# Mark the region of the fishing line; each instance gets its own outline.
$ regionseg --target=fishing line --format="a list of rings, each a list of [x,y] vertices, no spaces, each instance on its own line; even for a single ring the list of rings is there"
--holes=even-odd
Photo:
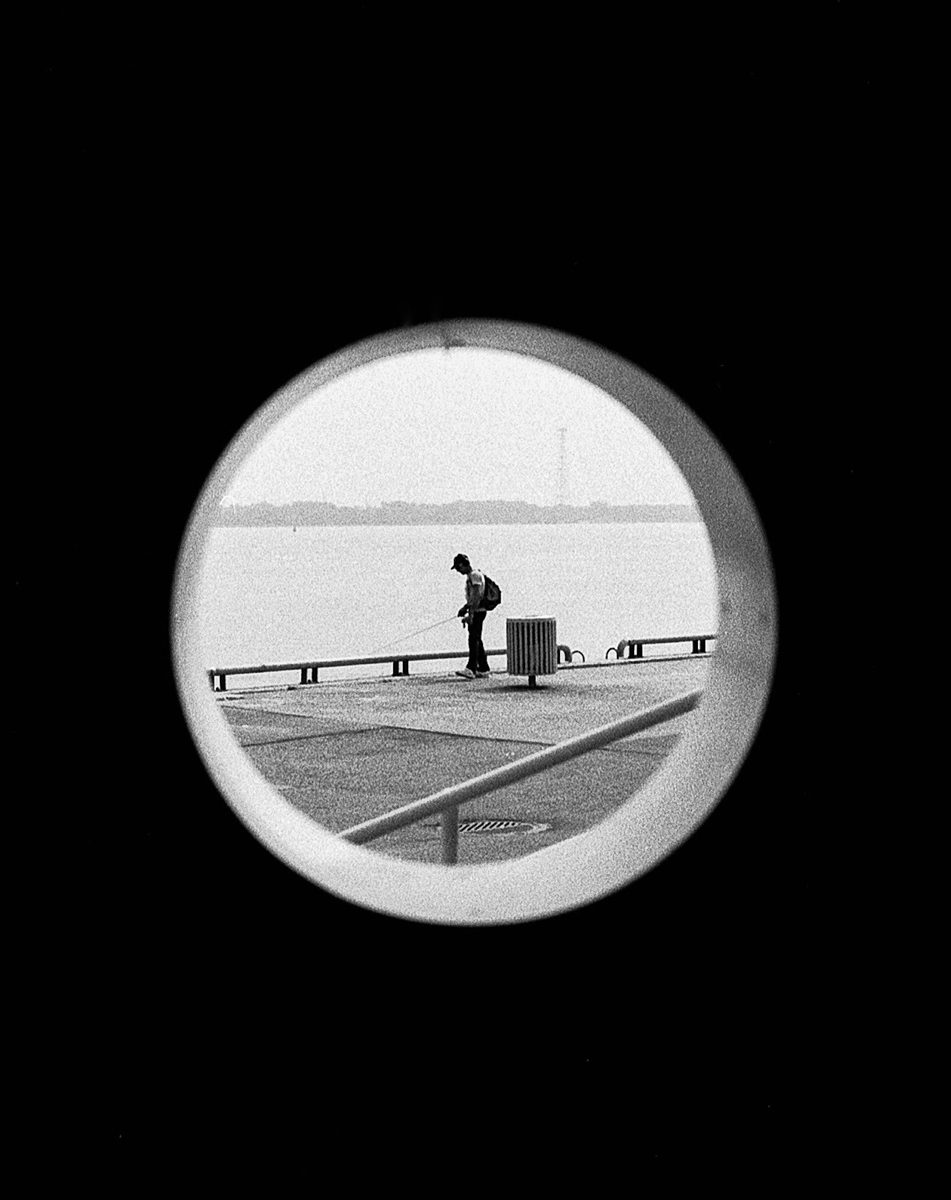
[[[380,647],[381,650],[385,650],[389,647],[428,631],[436,628],[452,621],[459,619],[456,614],[450,617],[423,628],[402,636]]]

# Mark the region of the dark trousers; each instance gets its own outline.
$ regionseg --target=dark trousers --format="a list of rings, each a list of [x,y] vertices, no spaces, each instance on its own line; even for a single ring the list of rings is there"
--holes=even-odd
[[[488,671],[489,667],[482,638],[482,628],[487,614],[483,611],[470,616],[468,631],[468,639],[469,657],[466,665],[469,670],[476,671]]]

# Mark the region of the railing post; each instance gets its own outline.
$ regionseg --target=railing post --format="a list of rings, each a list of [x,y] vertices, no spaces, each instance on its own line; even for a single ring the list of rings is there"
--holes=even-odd
[[[455,805],[444,810],[442,814],[442,862],[447,865],[453,865],[457,863],[458,855],[458,821],[459,807]]]
[[[399,660],[394,658],[393,663],[393,667],[392,674],[394,677],[399,675]]]

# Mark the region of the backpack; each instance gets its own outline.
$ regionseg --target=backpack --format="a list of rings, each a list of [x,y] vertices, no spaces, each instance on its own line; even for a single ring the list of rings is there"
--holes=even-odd
[[[502,596],[501,589],[488,575],[483,572],[483,576],[485,585],[481,607],[483,607],[488,611],[495,609],[501,602]]]

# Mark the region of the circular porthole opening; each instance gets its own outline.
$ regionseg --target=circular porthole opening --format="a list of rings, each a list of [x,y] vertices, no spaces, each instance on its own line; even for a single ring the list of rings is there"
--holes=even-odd
[[[190,727],[213,781],[252,833],[294,870],[354,903],[403,918],[453,924],[497,924],[537,919],[591,902],[637,879],[688,837],[721,798],[753,740],[768,696],[774,659],[776,601],[768,550],[750,495],[716,439],[679,398],[636,366],[597,346],[552,330],[492,321],[458,321],[394,332],[345,349],[290,382],[238,433],[209,477],[184,536],[174,593],[173,648],[179,690]],[[453,839],[431,815],[363,844],[347,832],[463,779],[479,778],[687,693],[701,696],[691,708],[461,805]],[[461,551],[502,586],[502,605],[485,618],[489,671],[462,677],[469,634],[444,604],[467,598],[453,557]],[[557,624],[555,671],[515,676],[505,621],[550,610]],[[630,596],[631,563],[655,556],[657,569],[638,595]],[[494,822],[501,802],[514,833],[475,836]],[[571,604],[551,577],[570,572]],[[438,657],[447,650],[464,655],[458,663]]]

